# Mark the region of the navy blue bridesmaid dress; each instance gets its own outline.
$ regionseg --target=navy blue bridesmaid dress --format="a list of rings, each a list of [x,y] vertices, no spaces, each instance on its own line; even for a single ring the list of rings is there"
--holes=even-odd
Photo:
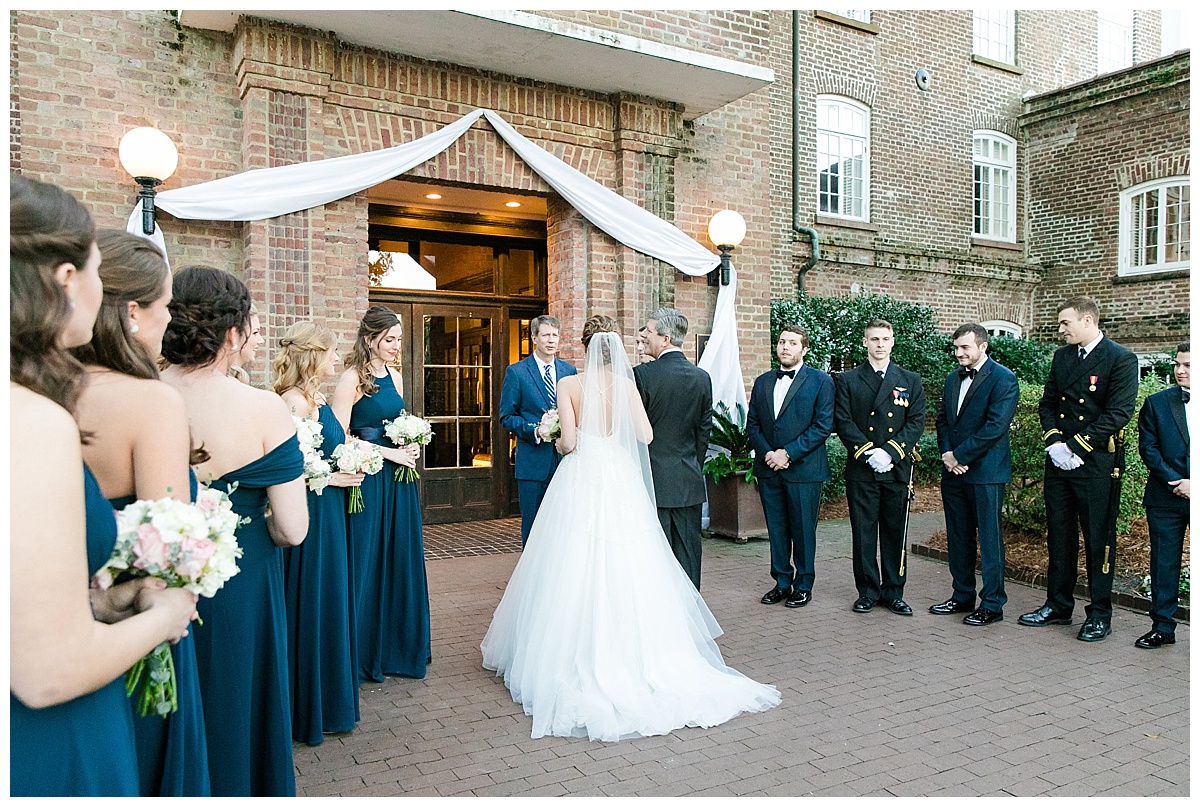
[[[122,675],[100,689],[59,705],[38,709],[30,709],[10,693],[10,796],[138,796],[138,774],[132,710]],[[113,511],[88,468],[84,466],[87,556],[89,572],[94,573],[109,559],[116,540],[117,530]]]
[[[155,715],[141,716],[134,712],[134,728],[136,737],[141,796],[179,797],[210,796],[210,786],[204,717],[194,643],[194,633],[199,626],[193,623],[187,636],[171,647],[176,674],[178,709],[165,718]],[[134,495],[110,499],[112,509],[118,511],[137,500]],[[197,490],[196,476],[189,470],[190,500],[194,500]]]
[[[344,732],[352,730],[359,718],[358,682],[350,598],[346,517],[347,488],[327,486],[320,495],[308,490],[309,532],[302,545],[284,550],[285,592],[288,626],[288,655],[291,691],[292,738],[314,746],[323,742],[323,732]],[[326,458],[345,441],[345,432],[328,404],[319,407],[317,420],[323,425],[320,451]]]
[[[251,520],[238,528],[237,536],[244,555],[238,560],[239,572],[212,598],[200,598],[198,610],[205,624],[193,628],[205,718],[212,796],[293,796],[295,792],[288,671],[287,623],[284,599],[282,549],[272,542],[265,518],[268,487],[289,482],[303,474],[303,457],[294,435],[257,460],[214,480],[211,487],[228,491],[237,482],[230,496],[235,512]]]
[[[424,678],[430,657],[430,623],[420,504],[416,482],[395,481],[396,464],[386,460],[382,471],[363,480],[364,511],[349,516],[350,559],[357,621],[357,643],[360,681],[382,681],[385,675]],[[393,419],[406,407],[389,374],[376,380],[380,388],[372,395],[362,397],[352,408],[349,431],[356,437],[386,447],[396,447],[383,433],[383,421]]]

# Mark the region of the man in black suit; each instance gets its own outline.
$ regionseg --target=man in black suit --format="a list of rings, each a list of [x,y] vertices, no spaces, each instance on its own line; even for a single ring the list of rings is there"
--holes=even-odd
[[[863,343],[868,355],[867,362],[841,375],[835,389],[834,426],[848,453],[845,475],[853,542],[853,570],[859,596],[852,608],[857,613],[868,613],[881,599],[893,613],[911,617],[913,609],[903,600],[904,570],[904,526],[913,453],[923,432],[926,401],[920,376],[889,361],[895,340],[891,323],[877,319],[865,326]]]
[[[1190,402],[1190,342],[1184,342],[1177,347],[1174,363],[1174,373],[1178,385],[1149,396],[1145,401],[1139,415],[1139,452],[1149,472],[1143,500],[1150,534],[1152,605],[1149,614],[1153,621],[1152,629],[1134,642],[1138,648],[1155,649],[1165,644],[1174,644],[1183,539],[1189,522],[1190,502],[1190,475],[1188,410],[1192,409]]]
[[[634,367],[635,379],[654,434],[649,453],[659,519],[674,554],[696,587],[700,586],[702,545],[701,518],[706,495],[702,466],[706,455],[711,424],[712,384],[708,373],[689,362],[680,349],[688,328],[687,318],[676,309],[662,308],[651,313],[644,329],[646,352],[656,360]]]
[[[1003,620],[1004,590],[1004,546],[1001,534],[1001,511],[1006,483],[1011,482],[1011,457],[1009,431],[1020,398],[1016,375],[987,356],[988,334],[982,326],[972,323],[959,327],[952,336],[955,356],[960,368],[947,377],[936,419],[937,437],[944,465],[941,487],[947,530],[947,543],[953,590],[951,598],[928,609],[933,614],[967,613],[963,623],[979,627]],[[975,610],[976,588],[976,545],[983,573],[979,608]]]
[[[786,607],[802,607],[811,600],[817,525],[822,484],[831,477],[825,446],[832,429],[834,386],[828,374],[803,364],[810,345],[808,334],[799,325],[785,324],[781,330],[776,349],[781,368],[760,375],[754,383],[748,408],[747,431],[755,452],[754,471],[767,522],[771,555],[771,573],[776,586],[761,598],[763,604],[774,604],[786,599]]]
[[[1095,299],[1081,296],[1068,299],[1058,310],[1059,332],[1068,344],[1056,350],[1038,409],[1047,454],[1044,481],[1048,551],[1047,600],[1039,610],[1020,616],[1019,623],[1028,627],[1071,623],[1078,569],[1079,532],[1082,528],[1090,600],[1086,618],[1076,638],[1093,643],[1111,635],[1111,595],[1116,546],[1112,525],[1120,481],[1112,477],[1116,464],[1117,443],[1135,408],[1138,382],[1138,365],[1136,355],[1104,336],[1099,327],[1100,313]]]

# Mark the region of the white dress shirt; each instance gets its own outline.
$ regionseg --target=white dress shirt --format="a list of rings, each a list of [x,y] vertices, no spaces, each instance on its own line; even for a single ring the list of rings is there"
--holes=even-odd
[[[960,413],[966,396],[973,382],[974,377],[968,377],[960,381],[960,389],[956,413]],[[971,368],[966,368],[976,370],[976,372],[987,362],[988,358],[985,354],[980,362]]]
[[[786,376],[776,378],[773,390],[773,405],[774,416],[778,418],[785,398],[794,380]],[[803,366],[803,360],[800,360],[796,365],[789,369],[798,372]]]

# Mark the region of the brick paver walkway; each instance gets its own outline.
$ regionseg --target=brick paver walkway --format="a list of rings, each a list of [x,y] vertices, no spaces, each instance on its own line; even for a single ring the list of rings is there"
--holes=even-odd
[[[479,644],[518,556],[511,553],[429,560],[434,659],[425,680],[391,679],[362,691],[362,720],[353,733],[329,736],[321,747],[295,746],[299,795],[835,795],[1038,795],[1189,795],[1189,626],[1180,626],[1177,646],[1156,651],[1137,650],[1132,641],[1151,626],[1146,616],[1118,608],[1109,640],[1091,645],[1074,640],[1084,605],[1077,602],[1074,627],[1018,627],[1015,617],[1042,604],[1045,592],[1009,583],[1005,622],[971,629],[954,617],[932,617],[924,609],[951,593],[946,565],[909,554],[906,598],[917,614],[907,619],[881,610],[855,615],[847,521],[821,523],[814,602],[801,609],[759,605],[758,599],[771,585],[766,542],[705,541],[702,592],[727,633],[719,641],[727,662],[751,677],[780,687],[784,703],[764,714],[744,715],[712,729],[685,728],[668,735],[607,744],[572,738],[530,739],[530,722],[500,682],[481,667]],[[942,528],[940,514],[914,516],[913,535]]]

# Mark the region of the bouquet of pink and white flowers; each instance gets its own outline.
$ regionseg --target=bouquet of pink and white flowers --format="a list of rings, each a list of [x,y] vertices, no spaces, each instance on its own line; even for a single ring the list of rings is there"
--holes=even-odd
[[[361,440],[348,440],[336,448],[331,455],[338,471],[350,474],[360,474],[371,475],[379,472],[383,467],[383,458],[377,446]],[[363,501],[361,488],[352,486],[349,490],[347,513],[357,513],[363,511]]]
[[[331,465],[320,455],[319,448],[323,441],[323,427],[320,422],[310,417],[298,417],[293,415],[298,440],[304,459],[304,476],[308,488],[318,495],[322,494],[324,489],[329,483],[332,472]]]
[[[561,422],[557,409],[549,409],[542,417],[536,431],[543,439],[548,441],[556,439],[561,436]]]
[[[116,514],[118,531],[117,540],[110,558],[95,575],[96,584],[102,590],[110,587],[117,575],[161,578],[170,587],[182,587],[200,596],[211,597],[239,571],[235,561],[243,554],[234,533],[243,520],[234,512],[228,494],[211,488],[201,487],[193,504],[170,498],[135,501]],[[144,716],[153,713],[165,717],[178,708],[175,672],[169,644],[162,643],[132,667],[126,675],[126,691],[131,697],[141,687],[137,700],[138,712]]]
[[[385,435],[398,446],[402,447],[412,444],[424,446],[431,442],[433,434],[431,423],[417,416],[408,414],[403,409],[395,419],[383,422]],[[394,480],[412,482],[420,477],[416,470],[407,466],[398,466],[394,476]]]

